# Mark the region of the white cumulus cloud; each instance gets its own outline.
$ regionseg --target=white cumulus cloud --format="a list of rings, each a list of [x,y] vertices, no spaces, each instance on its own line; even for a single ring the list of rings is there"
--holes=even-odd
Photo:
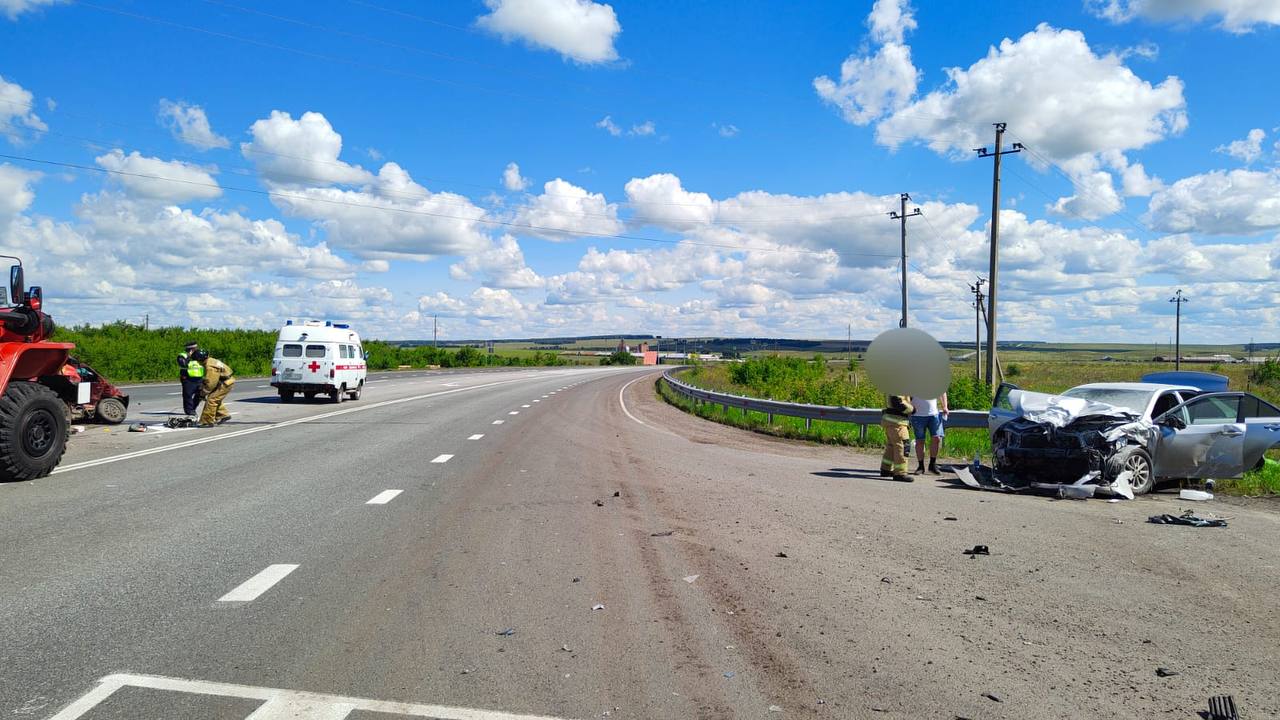
[[[513,192],[517,192],[525,190],[529,186],[530,181],[521,175],[519,165],[514,162],[510,162],[504,170],[502,177],[503,184],[506,189]]]
[[[1181,179],[1152,197],[1146,218],[1156,228],[1165,232],[1184,233],[1190,232],[1214,235],[1246,235],[1280,228],[1280,170],[1260,171],[1239,169],[1230,171],[1217,170]]]
[[[214,132],[203,108],[183,101],[171,101],[163,98],[159,104],[158,119],[165,126],[169,128],[174,137],[187,144],[202,150],[230,147],[230,140]]]
[[[476,24],[508,40],[521,39],[535,47],[548,48],[575,62],[590,64],[609,62],[619,58],[613,42],[622,29],[612,6],[587,0],[484,0],[489,13],[478,18]]]
[[[342,139],[322,113],[306,112],[295,121],[289,113],[276,110],[267,118],[256,120],[249,129],[253,141],[240,144],[243,155],[254,163],[265,180],[279,186],[299,186],[313,184],[357,184],[370,182],[373,176],[362,168],[347,163],[339,159],[342,148]]]
[[[1156,21],[1200,21],[1208,17],[1218,18],[1220,26],[1227,31],[1238,34],[1251,32],[1257,25],[1280,25],[1280,4],[1270,0],[1087,0],[1086,4],[1094,14],[1117,23],[1127,22],[1139,17]]]
[[[555,241],[568,240],[580,235],[611,235],[621,233],[625,226],[618,216],[618,205],[607,202],[603,193],[592,193],[559,177],[544,184],[543,193],[530,199],[527,203],[516,210],[515,221],[520,224],[534,227],[520,231]]]
[[[1249,131],[1245,138],[1237,140],[1215,148],[1215,152],[1226,154],[1248,164],[1252,163],[1262,156],[1262,143],[1266,135],[1265,131],[1259,128],[1254,128]]]
[[[43,6],[48,6],[68,1],[66,0],[0,0],[0,14],[4,14],[11,20],[17,20],[20,15],[26,12],[31,12]]]
[[[180,161],[169,161],[141,155],[137,150],[125,155],[121,149],[115,149],[94,159],[97,165],[113,173],[110,177],[133,197],[171,203],[180,203],[196,200],[208,200],[220,196],[222,192],[209,169]]]
[[[877,0],[867,20],[872,40],[880,46],[873,52],[866,48],[846,58],[842,64],[839,79],[834,80],[824,75],[813,79],[813,88],[823,100],[839,109],[845,120],[856,125],[866,125],[890,111],[903,107],[915,95],[919,73],[912,61],[910,48],[904,44],[905,32],[916,27],[916,23],[905,0]]]
[[[43,132],[49,128],[34,111],[34,101],[33,94],[15,82],[10,82],[0,75],[0,133],[16,144],[25,141],[25,131]]]

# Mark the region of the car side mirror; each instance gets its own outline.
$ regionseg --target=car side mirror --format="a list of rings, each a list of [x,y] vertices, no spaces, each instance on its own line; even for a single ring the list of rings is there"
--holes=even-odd
[[[1177,430],[1186,429],[1186,424],[1182,419],[1176,415],[1170,415],[1160,419],[1160,424],[1173,429]]]

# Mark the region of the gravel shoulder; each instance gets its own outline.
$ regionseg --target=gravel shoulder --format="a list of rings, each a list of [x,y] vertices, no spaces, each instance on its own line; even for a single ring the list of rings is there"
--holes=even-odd
[[[874,473],[879,457],[843,449],[773,438],[701,420],[664,403],[653,390],[653,377],[632,384],[625,395],[629,411],[652,428],[635,425],[628,439],[651,470],[645,485],[655,511],[669,518],[678,530],[671,539],[690,567],[702,568],[701,588],[719,608],[738,608],[732,623],[741,648],[749,648],[744,673],[777,690],[777,705],[817,716],[1040,718],[1119,717],[1189,717],[1214,694],[1232,694],[1250,716],[1280,716],[1280,620],[1273,611],[1280,519],[1270,502],[1195,503],[1195,511],[1230,516],[1229,529],[1148,525],[1147,516],[1192,506],[1168,495],[1127,502],[1065,501],[971,491],[929,478],[908,485],[883,481]],[[961,551],[978,543],[990,546],[991,556],[971,559]],[[1157,666],[1180,674],[1158,678]]]

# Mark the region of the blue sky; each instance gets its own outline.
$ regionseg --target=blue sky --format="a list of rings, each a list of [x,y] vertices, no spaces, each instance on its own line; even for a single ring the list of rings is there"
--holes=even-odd
[[[1164,341],[1170,333],[1173,289],[1188,292],[1186,341],[1277,340],[1280,267],[1280,102],[1260,80],[1279,59],[1280,2],[1243,5],[1225,0],[1118,0],[1009,4],[994,15],[951,3],[598,3],[585,0],[191,2],[0,0],[0,153],[0,239],[0,250],[24,256],[62,323],[150,320],[183,325],[274,327],[287,317],[321,315],[355,322],[373,337],[424,337],[438,314],[444,337],[473,338],[647,332],[665,335],[843,336],[848,323],[864,338],[895,324],[899,313],[897,194],[908,191],[925,216],[909,221],[911,322],[942,338],[966,338],[973,328],[966,283],[986,273],[991,165],[970,150],[992,142],[991,122],[1001,121],[1029,151],[1005,158],[1001,288],[1002,338],[1071,341]]]

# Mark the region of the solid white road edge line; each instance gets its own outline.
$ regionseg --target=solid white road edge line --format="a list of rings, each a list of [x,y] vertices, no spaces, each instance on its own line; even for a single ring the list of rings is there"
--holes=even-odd
[[[504,424],[505,420],[495,420],[491,423],[494,425],[499,425]]]
[[[478,440],[484,437],[484,434],[473,434],[467,439],[470,440]]]
[[[248,602],[255,599],[298,568],[298,564],[274,564],[269,566],[220,598],[218,602]]]
[[[386,504],[404,491],[397,489],[388,489],[378,494],[366,502],[365,504],[373,505]]]
[[[674,435],[676,434],[667,430],[650,425],[641,420],[630,412],[625,403],[624,394],[629,387],[636,382],[648,378],[652,374],[647,374],[629,381],[619,389],[618,397],[621,408],[626,415],[628,417],[637,423],[651,429],[668,434]]]
[[[431,463],[446,463],[455,456],[451,454],[440,454],[431,461]]]
[[[50,473],[54,475],[145,456],[267,431],[316,421],[332,417],[435,397],[481,389],[528,379],[528,375],[513,379],[389,400],[367,405],[363,405],[231,432],[171,444],[62,466]]]
[[[269,707],[273,711],[295,711],[281,713],[285,717],[301,717],[304,711],[317,708],[326,709],[343,708],[349,713],[355,710],[438,720],[561,720],[555,717],[517,714],[488,710],[424,704],[374,700],[283,689],[135,674],[114,674],[102,677],[98,686],[63,709],[49,720],[77,720],[124,686],[163,691],[266,701],[259,709]]]

